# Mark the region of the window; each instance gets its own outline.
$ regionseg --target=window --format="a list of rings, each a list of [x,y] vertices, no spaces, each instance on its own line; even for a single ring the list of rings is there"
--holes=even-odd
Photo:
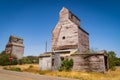
[[[62,38],[64,41],[65,37],[65,36],[63,36]]]

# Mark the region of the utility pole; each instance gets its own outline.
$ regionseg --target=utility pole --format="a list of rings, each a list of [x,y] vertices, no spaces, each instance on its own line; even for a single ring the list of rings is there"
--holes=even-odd
[[[46,40],[45,48],[45,52],[47,52],[47,42]]]

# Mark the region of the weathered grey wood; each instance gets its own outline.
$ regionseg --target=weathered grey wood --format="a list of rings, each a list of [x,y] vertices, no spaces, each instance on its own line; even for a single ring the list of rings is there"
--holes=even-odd
[[[106,72],[108,68],[107,64],[106,66],[107,63],[104,63],[108,61],[105,61],[105,57],[107,57],[106,54],[107,53],[103,53],[101,54],[97,53],[95,54],[74,54],[70,56],[73,60],[74,61],[73,68],[74,71],[85,71],[100,72]]]
[[[5,50],[6,54],[13,54],[19,59],[21,59],[23,57],[24,51],[23,39],[19,37],[11,36],[9,37],[9,41],[6,46]]]
[[[60,12],[60,16],[59,20],[57,24],[53,30],[52,35],[52,50],[59,50],[72,49],[76,49],[78,48],[80,53],[84,53],[89,50],[89,34],[84,30],[80,27],[80,20],[72,13],[67,9],[63,7],[61,11]]]
[[[53,30],[52,33],[52,52],[50,52],[55,54],[50,54],[53,56],[49,56],[52,59],[50,60],[54,59],[54,66],[51,66],[53,71],[58,69],[61,63],[60,57],[63,57],[72,58],[74,63],[73,65],[73,69],[71,70],[78,71],[89,71],[100,72],[104,72],[108,70],[107,60],[107,56],[105,51],[101,51],[101,52],[95,54],[91,54],[89,51],[89,33],[88,33],[83,29],[81,28],[80,24],[80,20],[72,13],[67,9],[63,7],[61,11],[60,12],[59,20],[57,24]],[[48,56],[45,54],[42,54],[41,53],[40,58],[41,58],[42,56],[43,60]],[[44,65],[46,67],[50,68],[49,67]],[[39,65],[43,67],[43,65]],[[44,63],[47,64],[49,63]],[[52,62],[51,63],[52,65]]]

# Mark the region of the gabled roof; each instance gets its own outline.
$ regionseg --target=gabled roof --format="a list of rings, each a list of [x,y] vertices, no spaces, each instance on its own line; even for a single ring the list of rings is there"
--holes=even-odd
[[[70,13],[76,18],[78,18],[76,19],[80,21],[80,19],[69,10],[65,7],[63,7],[60,12],[61,14],[62,11],[66,11]]]
[[[88,35],[90,34],[82,28],[80,26],[79,29],[86,33]]]

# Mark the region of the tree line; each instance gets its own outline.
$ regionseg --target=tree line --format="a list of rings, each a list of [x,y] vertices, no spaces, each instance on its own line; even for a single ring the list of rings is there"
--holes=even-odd
[[[115,70],[115,66],[120,66],[120,58],[115,55],[117,54],[113,51],[110,51],[106,54],[108,54],[108,61],[109,69],[114,70]]]
[[[39,62],[39,58],[36,56],[28,56],[24,57],[21,59],[16,59],[18,58],[14,55],[10,54],[6,54],[5,51],[2,51],[0,54],[0,65],[2,66],[11,65],[24,64],[34,64]],[[11,61],[9,59],[11,55],[13,58]]]

